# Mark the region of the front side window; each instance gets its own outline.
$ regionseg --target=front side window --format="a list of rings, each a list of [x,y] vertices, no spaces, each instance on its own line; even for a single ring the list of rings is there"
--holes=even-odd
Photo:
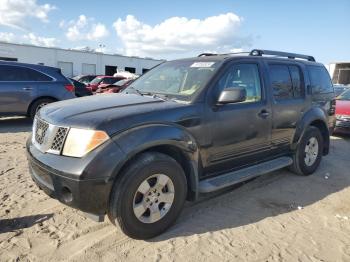
[[[330,93],[334,92],[332,83],[329,75],[327,71],[324,67],[320,66],[307,66],[311,83],[312,91],[313,94],[317,94]]]
[[[220,92],[226,89],[244,89],[246,92],[246,100],[242,102],[255,102],[261,100],[261,83],[259,74],[258,65],[256,64],[245,64],[236,64],[229,68],[227,71],[219,81],[218,84]]]
[[[151,70],[146,74],[136,79],[130,87],[124,90],[129,93],[133,88],[143,93],[161,94],[175,97],[179,99],[184,98],[185,100],[199,90],[202,89],[213,75],[221,62],[209,61],[204,62],[202,61],[185,60],[181,61],[177,61],[167,62],[160,65]]]

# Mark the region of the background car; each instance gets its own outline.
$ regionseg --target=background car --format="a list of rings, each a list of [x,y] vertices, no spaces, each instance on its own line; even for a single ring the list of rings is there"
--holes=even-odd
[[[116,82],[117,81],[124,79],[124,77],[120,77],[106,76],[98,76],[90,82],[87,86],[87,88],[94,92],[98,89],[101,84],[112,84]]]
[[[339,96],[337,97],[336,106],[336,123],[335,132],[342,133],[346,133],[350,134],[350,89],[348,89]]]
[[[96,79],[96,75],[80,75],[73,78],[73,79],[77,81],[85,84],[86,85],[90,83],[95,77]]]
[[[96,92],[97,93],[118,93],[131,84],[135,79],[123,79],[109,85],[108,84],[100,85]]]
[[[75,89],[73,84],[61,73],[61,69],[47,66],[12,62],[6,62],[0,61],[0,115],[4,116],[13,115],[24,115],[33,118],[38,110],[45,105],[56,101],[70,99],[76,97],[74,91]]]
[[[75,88],[75,95],[78,97],[88,96],[93,94],[90,89],[87,88],[85,84],[76,80],[72,78],[70,78],[71,81]]]
[[[338,96],[344,92],[344,91],[349,90],[350,90],[350,86],[342,85],[334,85],[334,87],[335,95]]]

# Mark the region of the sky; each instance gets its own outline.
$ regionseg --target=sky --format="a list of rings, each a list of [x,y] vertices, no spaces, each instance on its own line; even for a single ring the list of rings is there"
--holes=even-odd
[[[350,0],[295,0],[291,1],[271,0],[179,0],[175,1],[153,0],[116,1],[110,0],[91,1],[69,0],[0,0],[0,41],[32,44],[41,46],[80,49],[87,49],[109,53],[166,59],[172,59],[193,56],[203,52],[225,53],[250,50],[254,48],[283,51],[306,54],[315,56],[316,60],[326,64],[337,61],[350,61]]]

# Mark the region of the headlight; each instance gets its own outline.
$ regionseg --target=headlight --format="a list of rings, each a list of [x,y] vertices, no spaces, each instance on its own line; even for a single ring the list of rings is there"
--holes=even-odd
[[[66,139],[63,150],[62,154],[66,156],[79,157],[83,156],[97,147],[102,144],[110,138],[104,131],[90,130],[83,129],[71,128]]]

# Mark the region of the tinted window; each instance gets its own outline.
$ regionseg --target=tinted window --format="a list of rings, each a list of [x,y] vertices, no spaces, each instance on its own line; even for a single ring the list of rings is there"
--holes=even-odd
[[[224,75],[219,81],[218,86],[219,84],[219,90],[221,91],[225,89],[230,89],[234,88],[241,89],[245,89],[247,96],[245,102],[253,102],[261,100],[261,88],[258,67],[256,64],[238,64],[232,66]]]
[[[298,67],[296,66],[289,66],[290,73],[292,80],[293,89],[294,95],[295,98],[302,97],[302,84],[300,71]]]
[[[37,71],[28,68],[15,66],[0,66],[0,81],[49,81],[53,80],[49,77]]]
[[[112,84],[118,79],[114,78],[104,78],[102,81],[102,83],[107,84]]]
[[[270,68],[270,74],[271,82],[273,90],[273,94],[276,100],[281,100],[286,99],[293,98],[293,88],[288,66],[284,65],[270,65],[269,70]]]
[[[333,88],[330,77],[327,71],[324,67],[318,66],[308,66],[308,70],[311,83],[312,91],[313,94],[324,93],[330,93],[334,91]]]
[[[135,73],[136,72],[136,68],[130,67],[125,67],[125,71],[127,71],[131,73]]]

